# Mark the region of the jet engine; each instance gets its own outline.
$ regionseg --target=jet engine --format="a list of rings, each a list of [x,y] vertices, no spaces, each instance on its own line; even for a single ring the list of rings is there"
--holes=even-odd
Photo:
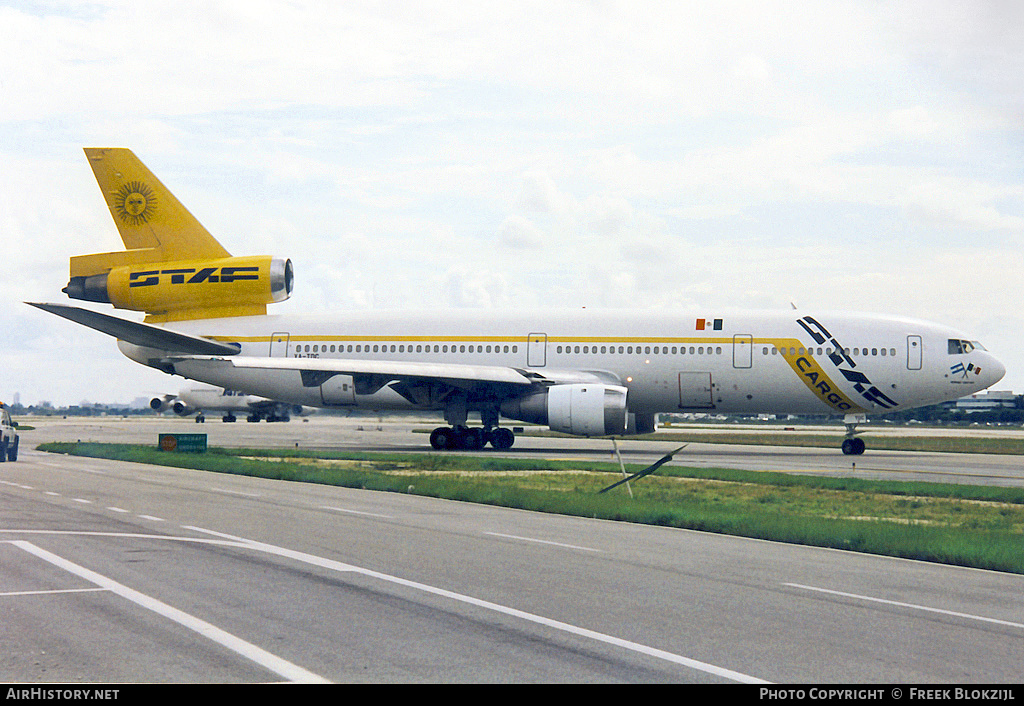
[[[193,413],[195,411],[185,403],[179,400],[173,403],[171,407],[175,414],[182,416],[187,416]]]
[[[63,291],[71,298],[113,304],[116,308],[146,312],[163,320],[199,317],[196,312],[202,312],[202,317],[242,315],[265,312],[266,304],[285,300],[291,295],[293,284],[292,261],[268,256],[253,256],[200,260],[145,263],[115,266],[104,272],[87,276],[72,276]]]
[[[583,436],[596,436],[622,434],[627,430],[626,387],[597,384],[563,384],[552,386],[544,391],[504,402],[501,406],[501,413],[510,418],[532,423],[546,424],[554,431]]]
[[[170,398],[164,397],[153,397],[148,405],[156,412],[163,412],[170,408]]]

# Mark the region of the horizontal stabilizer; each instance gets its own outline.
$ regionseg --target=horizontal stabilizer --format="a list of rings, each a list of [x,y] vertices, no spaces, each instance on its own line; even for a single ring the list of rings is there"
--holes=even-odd
[[[168,330],[162,327],[123,319],[87,309],[59,304],[25,302],[33,306],[115,337],[120,340],[140,346],[192,355],[236,355],[241,348],[236,344],[230,344]]]

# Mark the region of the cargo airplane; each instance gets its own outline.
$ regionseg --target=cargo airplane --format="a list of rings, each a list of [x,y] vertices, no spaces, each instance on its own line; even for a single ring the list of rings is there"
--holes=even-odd
[[[311,408],[286,403],[234,390],[203,386],[195,386],[181,389],[177,395],[168,394],[151,398],[149,407],[157,412],[172,411],[177,415],[184,417],[194,415],[197,423],[205,422],[206,413],[213,412],[222,413],[222,421],[230,423],[237,421],[236,414],[244,416],[248,422],[259,422],[262,418],[269,422],[287,422],[293,414],[297,416],[304,416],[312,412]]]
[[[845,454],[863,454],[864,444],[856,428],[867,416],[944,402],[982,390],[1003,378],[1005,367],[971,336],[946,326],[903,317],[823,311],[594,311],[361,311],[328,317],[267,315],[267,305],[290,297],[293,286],[292,261],[268,256],[231,256],[127,148],[86,148],[86,155],[126,248],[122,251],[71,257],[68,297],[146,313],[143,323],[67,304],[32,305],[116,337],[121,351],[131,360],[185,378],[294,404],[331,408],[442,410],[446,424],[429,435],[434,449],[510,448],[514,431],[498,424],[502,417],[538,424],[573,435],[596,436],[653,432],[658,413],[703,412],[843,415],[847,430],[841,445]],[[479,415],[480,426],[469,425],[470,414]]]

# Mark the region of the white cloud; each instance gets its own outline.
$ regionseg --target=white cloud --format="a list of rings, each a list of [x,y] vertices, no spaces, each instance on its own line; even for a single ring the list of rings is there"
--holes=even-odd
[[[122,358],[105,338],[21,305],[23,299],[61,300],[69,255],[119,248],[119,241],[81,152],[82,145],[131,147],[232,252],[266,251],[296,261],[296,294],[280,310],[454,306],[742,306],[862,308],[958,321],[992,335],[1011,367],[1007,383],[1024,392],[1024,357],[1008,339],[1024,322],[1009,292],[1023,270],[1016,246],[1024,232],[1019,126],[1024,90],[1024,52],[1017,36],[1022,11],[1013,4],[922,2],[877,5],[854,2],[485,2],[321,3],[260,0],[160,4],[109,0],[0,7],[6,42],[0,61],[0,229],[19,243],[0,285],[0,325],[22,337],[0,343],[0,363],[17,372],[23,399],[99,399],[88,364],[110,371],[108,399],[130,399],[146,371]],[[71,335],[84,353],[68,361],[54,349]]]

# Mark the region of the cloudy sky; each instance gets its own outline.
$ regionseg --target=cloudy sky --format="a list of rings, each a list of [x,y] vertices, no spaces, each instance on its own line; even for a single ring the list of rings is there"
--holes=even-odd
[[[69,256],[123,247],[82,152],[84,146],[130,147],[233,254],[273,254],[294,260],[296,291],[275,313],[336,309],[536,306],[822,308],[895,313],[954,324],[984,342],[1009,368],[998,389],[1024,389],[1024,3],[1005,1],[616,2],[492,1],[323,2],[252,0],[186,2],[0,0],[0,399],[36,403],[125,402],[155,392],[176,392],[183,382],[127,361],[108,337],[26,306],[23,301],[63,301]]]

